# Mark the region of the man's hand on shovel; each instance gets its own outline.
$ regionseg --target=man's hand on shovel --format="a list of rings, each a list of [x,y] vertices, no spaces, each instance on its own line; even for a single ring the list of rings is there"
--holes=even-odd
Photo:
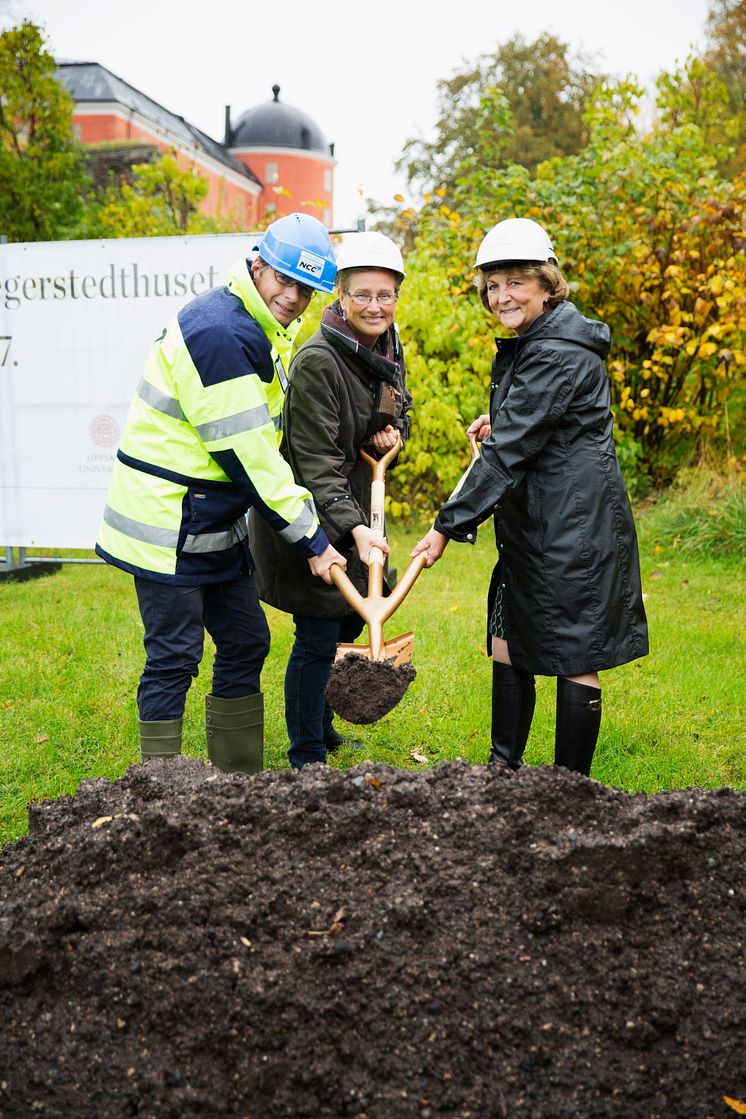
[[[320,555],[309,558],[308,561],[313,574],[320,577],[326,583],[332,585],[333,581],[330,572],[331,565],[339,565],[342,569],[346,569],[347,562],[345,557],[341,554],[330,544]]]

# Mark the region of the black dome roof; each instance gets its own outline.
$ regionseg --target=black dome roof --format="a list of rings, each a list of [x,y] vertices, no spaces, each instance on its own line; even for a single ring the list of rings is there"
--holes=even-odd
[[[274,99],[246,111],[231,130],[230,148],[247,146],[260,147],[282,147],[323,152],[328,155],[331,149],[319,127],[309,116],[299,109],[279,101],[280,86],[273,87]]]

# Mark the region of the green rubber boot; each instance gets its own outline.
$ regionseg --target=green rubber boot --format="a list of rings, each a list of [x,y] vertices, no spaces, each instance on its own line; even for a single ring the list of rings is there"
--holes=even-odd
[[[261,693],[238,698],[221,698],[208,693],[205,698],[205,713],[208,756],[211,763],[224,772],[250,775],[260,772],[263,767],[263,730],[264,718],[263,697]]]
[[[141,762],[153,757],[173,757],[181,753],[181,745],[183,718],[173,720],[139,721]]]

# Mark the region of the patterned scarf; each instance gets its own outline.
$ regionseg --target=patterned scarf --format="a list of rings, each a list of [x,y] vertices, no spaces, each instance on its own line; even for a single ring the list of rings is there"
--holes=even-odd
[[[343,314],[338,299],[322,313],[321,330],[325,339],[338,350],[353,358],[371,375],[392,385],[400,386],[400,366],[396,358],[400,350],[397,333],[393,325],[376,340],[374,347],[370,349],[361,343]]]

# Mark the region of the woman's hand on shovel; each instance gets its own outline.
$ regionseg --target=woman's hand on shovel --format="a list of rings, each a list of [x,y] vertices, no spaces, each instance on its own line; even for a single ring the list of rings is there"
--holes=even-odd
[[[396,445],[400,438],[399,432],[390,424],[374,433],[370,441],[372,445],[379,453],[384,454]]]
[[[443,554],[450,538],[432,527],[427,534],[419,540],[410,554],[411,557],[415,557],[423,552],[427,553],[427,559],[425,565],[428,568],[432,567]]]
[[[314,575],[319,577],[326,583],[332,585],[333,581],[331,577],[330,570],[331,566],[335,564],[339,565],[343,570],[346,569],[347,563],[346,558],[341,554],[330,544],[320,555],[311,557],[307,560]]]
[[[473,421],[467,429],[467,436],[471,437],[474,436],[479,444],[483,442],[491,435],[491,417],[487,414],[482,414]]]

